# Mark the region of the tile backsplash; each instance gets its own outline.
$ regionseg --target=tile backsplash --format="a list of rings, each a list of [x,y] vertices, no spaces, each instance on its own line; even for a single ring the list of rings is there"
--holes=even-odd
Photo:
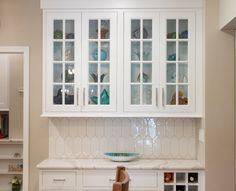
[[[196,123],[196,119],[150,118],[52,118],[49,122],[49,158],[103,158],[103,152],[135,152],[140,153],[140,158],[173,159],[196,159],[197,152],[198,130]]]

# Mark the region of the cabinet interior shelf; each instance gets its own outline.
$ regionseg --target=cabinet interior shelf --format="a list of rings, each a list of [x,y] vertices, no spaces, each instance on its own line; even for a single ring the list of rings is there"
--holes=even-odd
[[[21,157],[17,157],[4,155],[1,156],[0,154],[0,160],[23,160],[23,158]]]
[[[23,139],[0,139],[0,144],[23,144]]]
[[[4,171],[0,170],[0,175],[21,175],[24,173],[22,171],[18,172],[18,171],[11,172],[7,171]]]

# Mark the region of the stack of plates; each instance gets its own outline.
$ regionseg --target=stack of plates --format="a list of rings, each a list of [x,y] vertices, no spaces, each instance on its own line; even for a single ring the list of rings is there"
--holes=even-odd
[[[137,153],[128,153],[112,152],[107,152],[105,153],[104,154],[105,158],[106,158],[112,161],[121,162],[125,162],[134,160],[138,158],[139,154]]]

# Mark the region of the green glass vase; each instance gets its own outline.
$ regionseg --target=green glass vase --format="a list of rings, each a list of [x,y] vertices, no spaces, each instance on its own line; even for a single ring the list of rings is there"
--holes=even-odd
[[[21,185],[19,184],[12,184],[12,191],[20,191]]]

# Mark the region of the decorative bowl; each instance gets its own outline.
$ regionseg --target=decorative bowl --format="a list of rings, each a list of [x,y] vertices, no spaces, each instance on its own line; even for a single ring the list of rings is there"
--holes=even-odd
[[[126,162],[134,160],[138,158],[139,156],[139,154],[137,153],[129,153],[113,152],[108,152],[104,153],[105,158],[106,158],[112,161],[119,162]]]

